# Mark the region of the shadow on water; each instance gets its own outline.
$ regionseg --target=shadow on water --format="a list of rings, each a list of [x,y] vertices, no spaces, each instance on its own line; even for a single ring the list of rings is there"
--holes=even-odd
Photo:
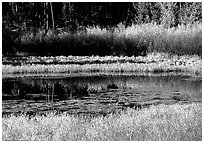
[[[149,76],[133,75],[129,76],[125,75],[94,75],[92,76],[78,76],[68,77],[64,76],[60,77],[32,77],[4,78],[2,82],[2,109],[3,115],[10,114],[21,114],[25,113],[29,115],[45,115],[45,112],[53,111],[57,114],[67,112],[71,114],[102,115],[106,115],[112,113],[114,113],[119,110],[124,110],[129,107],[130,108],[139,109],[148,107],[152,105],[165,104],[184,104],[194,102],[202,102],[202,79],[188,76],[177,75],[161,76]]]

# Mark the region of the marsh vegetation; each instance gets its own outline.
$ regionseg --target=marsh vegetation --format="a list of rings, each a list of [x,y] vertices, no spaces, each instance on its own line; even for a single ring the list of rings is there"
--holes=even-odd
[[[3,118],[3,140],[200,140],[199,127],[201,123],[201,107],[202,95],[201,78],[181,75],[164,75],[160,74],[146,75],[115,75],[96,75],[67,77],[64,75],[52,77],[31,77],[3,78],[3,100],[2,104]],[[188,131],[193,131],[193,133],[188,133]],[[21,122],[25,123],[20,126]],[[161,120],[163,122],[158,124]],[[175,133],[179,131],[179,134]]]
[[[49,141],[60,141],[58,140],[66,141],[68,140],[77,141],[131,141],[135,140],[142,141],[190,141],[194,140],[195,141],[202,140],[202,105],[199,103],[191,103],[193,104],[177,105],[164,105],[152,106],[147,109],[138,110],[128,109],[119,113],[103,117],[91,118],[82,117],[63,114],[60,115],[48,114],[47,117],[41,116],[36,116],[30,119],[26,116],[18,116],[20,117],[11,116],[3,118],[2,125],[2,136],[3,140],[19,140],[31,140],[40,141],[44,140]]]
[[[202,2],[160,2],[94,3],[32,2],[28,3],[20,2],[2,2],[2,13],[2,140],[7,141],[79,141],[169,141],[202,141]]]

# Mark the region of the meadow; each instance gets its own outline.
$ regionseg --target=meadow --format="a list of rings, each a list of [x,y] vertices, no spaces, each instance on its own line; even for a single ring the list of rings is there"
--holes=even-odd
[[[2,141],[9,141],[202,141],[202,135],[202,8],[202,3],[165,2],[153,3],[56,3],[49,2],[31,3],[5,3],[1,4],[3,8],[2,39]]]
[[[17,50],[17,56],[3,56],[2,61],[2,78],[11,77],[15,77],[35,74],[41,76],[41,74],[50,75],[64,74],[66,75],[88,73],[86,74],[99,73],[139,73],[143,74],[147,73],[178,73],[201,76],[202,72],[202,24],[197,24],[167,29],[159,25],[147,24],[141,25],[134,25],[127,27],[120,25],[112,31],[95,27],[90,29],[90,27],[83,31],[72,34],[65,30],[58,32],[51,30],[45,35],[41,29],[37,33],[29,32],[25,33],[15,47]],[[48,113],[43,113],[43,115],[36,115],[31,118],[25,114],[19,115],[12,114],[2,118],[2,140],[35,140],[59,141],[57,140],[88,141],[95,140],[100,141],[107,140],[112,141],[123,140],[132,141],[130,140],[173,141],[191,141],[202,140],[202,103],[185,103],[181,105],[173,98],[178,96],[172,96],[173,105],[168,105],[172,102],[167,100],[168,106],[159,101],[159,105],[150,104],[150,107],[136,110],[125,107],[124,110],[118,112],[114,110],[104,116],[91,117],[71,115],[64,113],[60,114]],[[44,105],[44,101],[39,103],[30,100],[28,105],[32,105],[32,108],[40,109],[39,105]],[[15,106],[11,111],[22,109],[29,110],[22,104]],[[107,112],[107,107],[103,105],[100,108],[96,105],[97,111],[102,109]],[[76,105],[72,108],[77,108],[82,105],[80,100],[80,104],[74,102]],[[92,102],[85,102],[92,106],[88,109],[93,109]],[[68,107],[66,103],[62,108],[67,109]],[[16,90],[17,94],[25,91]],[[53,102],[48,105],[53,107]],[[64,102],[56,103],[56,106]],[[112,102],[108,99],[107,103]]]
[[[15,57],[3,56],[2,61],[2,76],[5,77],[13,76],[22,74],[23,76],[31,74],[50,74],[97,73],[101,72],[112,73],[175,73],[180,73],[192,75],[202,75],[202,25],[197,23],[190,25],[181,25],[177,27],[166,28],[161,25],[149,23],[148,24],[134,25],[125,28],[121,23],[114,28],[110,29],[102,29],[98,27],[89,27],[73,33],[64,28],[55,30],[50,30],[46,33],[40,29],[36,32],[28,31],[22,34],[20,38],[10,43],[3,37],[3,46],[6,47],[6,44],[15,44],[11,46],[17,51]],[[151,104],[150,107],[139,110],[124,108],[124,110],[111,112],[107,116],[88,117],[87,115],[81,116],[72,115],[64,113],[59,114],[49,113],[45,113],[42,115],[36,115],[31,118],[25,114],[19,115],[11,114],[2,118],[2,140],[28,140],[39,141],[43,140],[52,141],[56,140],[89,141],[93,140],[100,141],[136,140],[141,141],[145,140],[158,141],[191,141],[202,140],[202,107],[201,103],[187,103],[182,105],[174,103],[173,105],[164,105],[162,102],[158,105]],[[37,105],[32,107],[36,108]]]
[[[13,140],[24,141],[28,140],[37,141],[41,141],[45,140],[50,141],[78,141],[76,140],[85,141],[128,141],[132,141],[134,140],[141,141],[202,141],[202,103],[190,103],[192,104],[178,105],[166,105],[150,106],[150,108],[146,108],[139,110],[128,109],[117,113],[108,115],[104,117],[103,116],[88,118],[85,116],[75,116],[64,114],[56,115],[52,113],[47,114],[47,116],[36,116],[30,119],[26,115],[16,116],[12,115],[2,119],[2,140],[5,141]]]

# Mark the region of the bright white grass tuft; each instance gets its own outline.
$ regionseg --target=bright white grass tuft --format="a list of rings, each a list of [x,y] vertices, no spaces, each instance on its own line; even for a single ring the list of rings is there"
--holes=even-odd
[[[104,117],[98,117],[87,120],[86,118],[82,118],[70,116],[64,114],[56,116],[52,114],[50,114],[46,117],[37,116],[29,120],[27,117],[23,116],[18,117],[10,116],[12,117],[3,118],[2,123],[2,134],[3,140],[100,140],[129,140],[155,140],[157,141],[162,140],[179,141],[184,140],[193,141],[202,139],[202,108],[200,103],[193,103],[188,105],[166,105],[152,106],[148,108],[137,111],[132,109],[128,109],[128,110],[121,113],[114,114]]]

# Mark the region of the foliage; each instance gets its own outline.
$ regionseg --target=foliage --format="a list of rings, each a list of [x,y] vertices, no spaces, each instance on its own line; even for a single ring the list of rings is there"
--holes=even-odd
[[[126,27],[134,23],[134,24],[138,24],[156,22],[158,25],[159,23],[168,24],[168,21],[171,27],[183,24],[188,24],[200,21],[202,20],[202,2],[125,2],[127,3],[121,2],[114,3],[110,2],[102,2],[98,3],[94,2],[90,3],[86,2],[51,2],[53,3],[45,2],[38,2],[40,3],[32,2],[28,3],[24,2],[2,2],[3,14],[3,24],[12,27],[21,27],[24,25],[25,28],[33,27],[45,29],[56,28],[51,26],[52,25],[51,10],[51,3],[56,27],[72,27],[69,29],[75,30],[79,26],[84,26],[88,27],[93,26],[100,26],[101,28],[108,27],[113,27],[120,23],[124,23]]]
[[[125,28],[125,26],[120,23],[117,27],[110,31],[106,29],[101,29],[98,27],[91,27],[73,34],[70,33],[69,30],[65,30],[61,31],[57,30],[49,30],[46,34],[44,30],[40,30],[36,33],[31,31],[19,36],[18,40],[15,40],[15,42],[9,42],[14,35],[14,33],[10,36],[5,33],[3,36],[3,53],[11,51],[15,49],[15,51],[20,52],[28,53],[31,55],[37,55],[41,56],[48,55],[54,55],[52,56],[61,55],[88,56],[97,55],[102,56],[111,55],[136,56],[141,55],[145,56],[147,53],[156,52],[164,52],[182,55],[186,54],[191,55],[196,54],[201,56],[202,52],[202,25],[200,24],[187,25],[187,26],[182,25],[177,28],[171,28],[167,29],[159,25],[149,24],[135,25]]]
[[[98,55],[102,56],[109,55],[126,55],[130,56],[135,55],[146,55],[149,49],[147,48],[151,46],[150,50],[170,52],[181,54],[197,54],[201,55],[202,27],[200,23],[202,22],[202,10],[201,3],[197,2],[168,2],[162,3],[156,2],[128,3],[113,3],[109,2],[103,3],[57,3],[45,2],[37,3],[33,2],[29,3],[3,2],[3,42],[3,55],[15,54],[18,52],[40,55]]]

